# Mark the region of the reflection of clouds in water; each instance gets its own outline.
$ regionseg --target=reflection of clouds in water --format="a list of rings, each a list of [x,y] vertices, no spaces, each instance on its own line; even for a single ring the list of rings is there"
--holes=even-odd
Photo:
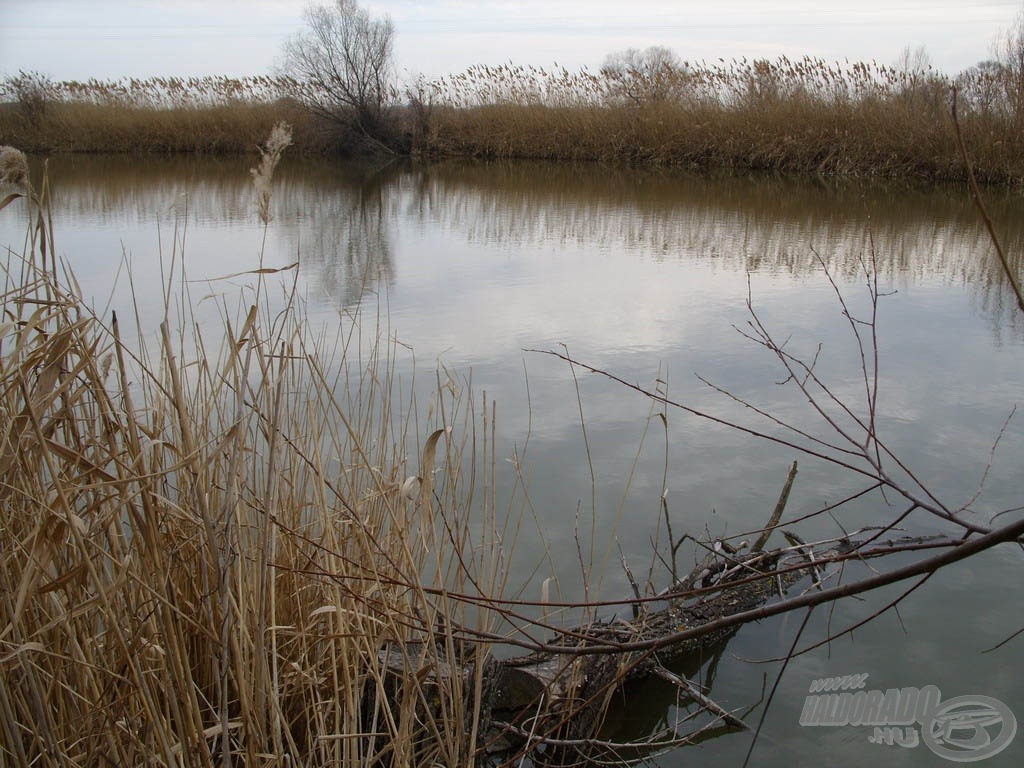
[[[277,173],[265,265],[276,268],[300,258],[302,278],[333,307],[351,309],[368,295],[386,295],[392,329],[423,360],[480,368],[479,376],[519,384],[522,347],[554,348],[565,341],[580,358],[646,379],[663,359],[678,379],[696,372],[742,384],[752,377],[751,349],[730,328],[745,321],[746,273],[751,271],[754,302],[776,328],[792,329],[806,343],[838,344],[835,297],[817,274],[816,250],[863,307],[859,261],[873,245],[884,283],[910,295],[883,304],[883,319],[898,316],[897,339],[913,339],[915,326],[983,343],[954,290],[960,284],[997,338],[1014,339],[1021,326],[976,213],[960,190],[897,188],[891,185],[840,184],[833,187],[773,179],[698,178],[677,174],[583,166],[448,163],[378,168],[286,160]],[[199,280],[256,268],[262,234],[248,171],[251,160],[77,158],[53,162],[57,204],[58,244],[65,251],[91,242],[96,221],[115,233],[100,257],[89,256],[81,267],[99,285],[120,258],[120,238],[138,258],[154,254],[152,222],[186,221],[188,276]],[[948,351],[886,338],[904,359],[894,369],[928,370],[939,360],[969,354],[953,345]],[[1024,224],[1012,216],[1017,199],[994,194],[990,207],[1012,253],[1024,239]],[[917,418],[922,382],[915,389],[895,391],[890,401],[895,418]],[[136,267],[137,287],[145,304],[157,305],[162,294],[143,266]],[[563,366],[544,366],[553,381],[564,382],[569,373]],[[617,404],[612,397],[600,406],[611,415]],[[212,290],[230,292],[234,284],[216,283]]]
[[[437,348],[458,347],[468,361],[486,356],[495,338],[516,345],[572,339],[593,343],[592,355],[642,348],[659,349],[711,333],[738,320],[719,314],[724,307],[742,306],[744,289],[736,274],[754,273],[754,292],[790,293],[783,311],[815,326],[835,305],[828,287],[806,279],[821,272],[818,255],[845,286],[863,284],[861,260],[875,254],[883,289],[930,290],[927,286],[966,285],[971,301],[989,315],[992,326],[1015,334],[1024,324],[1008,300],[1004,276],[991,255],[991,244],[971,204],[958,190],[899,188],[889,185],[849,184],[830,189],[821,185],[768,179],[713,179],[601,168],[519,164],[442,164],[402,176],[397,195],[404,254],[413,254],[415,238],[443,237],[447,250],[427,249],[433,273],[408,274],[409,259],[404,255],[401,288],[410,306],[419,306],[419,294],[446,295],[452,300],[416,326],[410,343],[438,338]],[[1006,242],[1019,244],[1024,237],[1013,198],[996,195],[990,204],[996,220],[1007,223]]]

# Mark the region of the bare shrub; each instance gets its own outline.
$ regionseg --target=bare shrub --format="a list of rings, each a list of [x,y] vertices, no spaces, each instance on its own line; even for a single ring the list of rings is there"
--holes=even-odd
[[[1019,121],[1024,120],[1024,12],[1022,12],[1011,26],[1000,35],[995,46],[995,54],[1005,99],[1015,120]]]

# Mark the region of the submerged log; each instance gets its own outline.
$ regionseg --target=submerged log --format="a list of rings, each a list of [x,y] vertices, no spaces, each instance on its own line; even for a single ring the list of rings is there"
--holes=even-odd
[[[538,652],[500,662],[492,709],[497,714],[509,714],[512,725],[522,713],[534,712],[545,697],[559,720],[554,729],[570,740],[595,737],[610,697],[628,681],[654,674],[671,681],[731,727],[744,728],[745,724],[704,695],[694,684],[665,668],[675,660],[724,642],[737,631],[737,627],[716,630],[660,647],[656,654],[645,650],[624,650],[620,653],[586,653],[586,647],[614,644],[632,645],[661,641],[684,630],[703,626],[717,619],[750,610],[783,593],[785,589],[803,576],[800,569],[792,570],[793,565],[812,567],[796,546],[764,553],[763,548],[782,516],[797,472],[797,462],[793,462],[774,510],[752,549],[744,554],[721,540],[706,546],[708,554],[689,574],[663,590],[656,601],[633,601],[633,619],[590,623],[559,634],[550,644],[573,647],[571,653]]]
[[[761,605],[801,577],[798,571],[776,573],[780,563],[793,564],[779,552],[750,554],[707,566],[702,562],[696,571],[654,603],[644,603],[636,619],[592,623],[552,637],[551,645],[573,646],[572,653],[539,652],[502,661],[497,667],[498,681],[492,707],[495,715],[514,725],[521,714],[534,714],[543,696],[551,713],[548,724],[564,740],[595,738],[608,700],[626,683],[652,674],[674,681],[694,700],[735,728],[746,727],[738,718],[721,708],[688,681],[665,668],[682,656],[697,654],[730,638],[739,628],[720,629],[661,647],[656,654],[645,650],[586,654],[587,645],[640,644],[661,639]],[[690,583],[696,581],[699,594],[694,596]],[[745,583],[730,586],[735,580]],[[751,582],[752,575],[762,577]]]
[[[765,552],[732,552],[718,541],[708,545],[710,552],[690,573],[651,600],[624,599],[623,606],[634,605],[636,617],[584,623],[555,633],[544,646],[561,650],[542,650],[501,660],[495,659],[483,645],[465,639],[453,641],[450,631],[439,631],[432,646],[412,643],[388,648],[380,653],[383,666],[398,685],[410,676],[444,685],[456,680],[470,696],[480,696],[479,732],[491,752],[528,749],[542,743],[549,747],[544,761],[553,764],[578,761],[587,744],[606,744],[599,739],[607,707],[632,684],[653,676],[674,684],[717,721],[716,731],[747,728],[741,719],[718,704],[677,670],[689,659],[718,655],[741,626],[718,628],[674,641],[672,636],[763,605],[780,598],[801,582],[811,589],[819,588],[837,559],[858,551],[864,542],[843,538],[810,546],[790,531],[784,532],[790,545]],[[874,542],[878,549],[864,555],[883,554],[932,542],[932,538],[907,537],[896,541]],[[478,674],[484,679],[478,689],[471,683]],[[624,646],[620,652],[608,647],[617,645]]]
[[[703,544],[708,555],[687,574],[652,598],[622,600],[622,606],[632,608],[630,618],[592,621],[556,632],[538,651],[497,661],[480,645],[465,639],[454,641],[450,628],[438,633],[429,655],[414,644],[380,652],[383,665],[396,680],[407,679],[409,674],[458,681],[464,690],[479,698],[479,733],[485,734],[488,751],[530,750],[540,743],[548,748],[543,762],[561,764],[585,759],[587,744],[606,744],[598,738],[609,704],[634,682],[652,676],[668,681],[714,718],[717,728],[736,729],[748,727],[739,717],[720,706],[679,672],[666,668],[686,659],[719,653],[741,625],[716,628],[674,639],[681,631],[698,629],[718,620],[755,609],[785,595],[797,583],[804,580],[810,589],[821,588],[825,568],[833,560],[859,550],[864,541],[853,542],[847,535],[811,546],[790,531],[783,532],[789,546],[763,551],[769,533],[777,527],[796,472],[795,462],[768,523],[749,551],[745,542],[737,551],[722,540]],[[881,548],[879,554],[899,550],[899,544],[919,544],[925,540],[908,538]],[[433,658],[430,670],[420,669],[418,659]],[[472,685],[470,681],[483,675],[482,684]]]

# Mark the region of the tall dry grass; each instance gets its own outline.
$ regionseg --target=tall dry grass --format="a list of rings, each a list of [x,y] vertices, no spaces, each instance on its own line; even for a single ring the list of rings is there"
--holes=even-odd
[[[485,642],[464,648],[452,635],[453,623],[486,630],[493,619],[484,608],[469,613],[448,598],[449,591],[498,594],[501,550],[486,483],[475,485],[474,440],[472,405],[448,390],[440,392],[420,422],[394,408],[399,399],[388,341],[347,321],[335,337],[309,328],[296,301],[275,302],[269,268],[253,270],[258,300],[235,316],[225,308],[221,328],[200,327],[187,308],[176,322],[169,308],[154,343],[142,332],[129,340],[123,317],[99,318],[90,312],[56,262],[46,180],[34,190],[15,172],[0,205],[23,205],[29,213],[28,249],[4,263],[0,331],[0,622],[0,764],[74,766],[129,765],[203,766],[252,765],[367,766],[471,764],[479,738],[479,706],[489,651]],[[164,263],[180,264],[180,253],[169,253]],[[465,675],[438,674],[458,667]]]
[[[1008,62],[975,66],[954,78],[908,60],[903,67],[869,63],[830,63],[818,58],[665,63],[655,68],[608,67],[598,72],[529,66],[480,66],[431,82],[420,79],[407,88],[407,103],[387,115],[401,146],[421,155],[597,161],[708,168],[959,180],[964,174],[950,122],[950,101],[954,86],[960,94],[961,124],[981,180],[1015,185],[1024,181],[1024,71]],[[325,153],[353,150],[363,139],[304,109],[302,85],[286,77],[125,79],[116,81],[56,82],[38,74],[23,72],[0,81],[0,141],[37,151],[251,153],[282,115],[293,124],[298,152]]]
[[[710,168],[943,179],[963,179],[963,171],[950,121],[950,100],[954,85],[960,93],[962,126],[983,179],[1018,184],[1024,181],[1021,128],[1024,116],[1015,97],[1015,76],[1007,68],[973,68],[954,79],[930,69],[909,70],[872,64],[831,64],[819,59],[747,60],[692,63],[650,71],[608,68],[598,73],[515,66],[477,67],[433,83],[426,95],[434,122],[424,152],[442,155],[588,160]]]
[[[309,115],[293,98],[295,84],[286,78],[257,77],[245,78],[210,77],[69,81],[54,81],[37,73],[21,72],[0,82],[0,135],[2,141],[35,152],[99,152],[243,154],[252,153],[282,116],[293,125],[297,145],[302,151],[319,152],[331,150],[333,140],[328,129]]]
[[[964,175],[950,121],[950,101],[954,86],[959,94],[962,127],[980,180],[1018,185],[1024,178],[1024,73],[1009,63],[973,67],[954,78],[910,61],[903,66],[783,59],[666,63],[656,68],[607,67],[599,72],[523,66],[478,67],[431,82],[420,79],[407,89],[407,103],[388,115],[402,139],[418,155],[599,161],[688,167],[958,180]],[[303,108],[301,85],[287,77],[126,79],[117,81],[55,82],[37,74],[23,72],[0,82],[0,141],[39,151],[251,153],[280,116],[294,124],[296,150],[308,153],[338,152],[357,139]]]

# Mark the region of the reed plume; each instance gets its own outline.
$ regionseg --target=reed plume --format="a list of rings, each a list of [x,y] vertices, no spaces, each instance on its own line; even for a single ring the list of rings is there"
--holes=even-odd
[[[28,164],[25,154],[12,146],[0,146],[0,184],[18,186],[24,188],[30,188]]]
[[[250,170],[258,196],[258,208],[261,221],[267,225],[272,218],[270,207],[272,193],[271,186],[273,175],[282,153],[292,142],[292,133],[290,125],[282,121],[274,126],[265,144],[260,148],[261,160],[260,165]]]

